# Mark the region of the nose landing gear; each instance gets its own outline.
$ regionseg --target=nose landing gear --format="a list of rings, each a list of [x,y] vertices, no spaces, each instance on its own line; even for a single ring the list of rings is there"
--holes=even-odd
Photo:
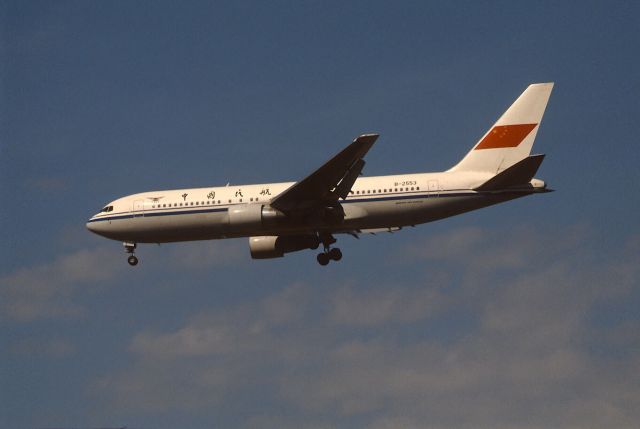
[[[331,244],[335,243],[336,239],[330,234],[320,234],[320,239],[324,247],[324,252],[317,254],[317,260],[320,265],[325,266],[332,260],[337,262],[342,259],[342,251],[338,248],[330,248]]]
[[[127,262],[132,266],[136,266],[139,262],[137,257],[133,254],[136,248],[136,243],[128,242],[124,242],[123,244],[126,253],[127,253],[131,255],[127,258]]]

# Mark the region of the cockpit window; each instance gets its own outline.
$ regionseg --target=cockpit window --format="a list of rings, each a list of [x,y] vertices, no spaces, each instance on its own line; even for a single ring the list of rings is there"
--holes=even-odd
[[[113,206],[108,206],[104,207],[101,211],[102,212],[109,212],[113,211]]]

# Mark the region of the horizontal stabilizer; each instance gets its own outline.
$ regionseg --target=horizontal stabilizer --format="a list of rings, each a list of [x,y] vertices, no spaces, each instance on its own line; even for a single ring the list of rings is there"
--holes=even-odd
[[[528,184],[534,176],[539,168],[543,160],[545,155],[533,155],[525,158],[499,173],[475,189],[477,191],[490,191],[503,190],[512,187]]]

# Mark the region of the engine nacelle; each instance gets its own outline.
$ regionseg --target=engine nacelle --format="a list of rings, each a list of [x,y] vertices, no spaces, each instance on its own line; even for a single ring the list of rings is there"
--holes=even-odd
[[[298,251],[306,249],[316,249],[320,243],[319,238],[315,235],[303,235],[299,236],[266,236],[250,237],[249,244],[252,259],[265,259],[281,257],[286,253]]]
[[[228,211],[228,224],[236,229],[249,230],[254,230],[263,227],[269,227],[276,226],[279,220],[285,217],[283,213],[269,206],[265,206],[261,204],[243,204],[230,207]]]

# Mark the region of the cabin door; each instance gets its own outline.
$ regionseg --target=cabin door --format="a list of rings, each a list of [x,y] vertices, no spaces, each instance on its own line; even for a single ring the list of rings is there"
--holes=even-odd
[[[133,217],[143,217],[144,215],[144,200],[135,200],[133,204]]]
[[[432,196],[437,197],[439,194],[439,190],[440,190],[438,181],[436,180],[431,180],[429,181],[428,182],[428,188],[429,196]]]

